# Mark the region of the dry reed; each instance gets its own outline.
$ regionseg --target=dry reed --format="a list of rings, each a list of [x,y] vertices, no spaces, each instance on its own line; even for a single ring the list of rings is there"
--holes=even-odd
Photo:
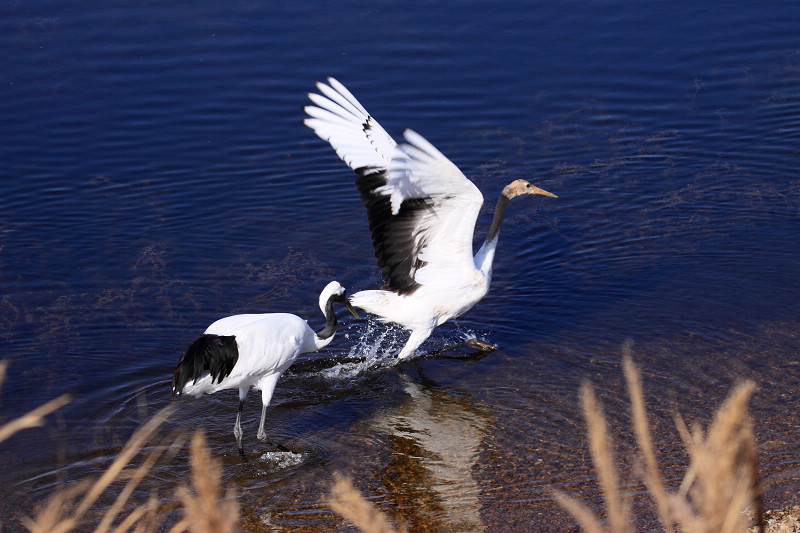
[[[183,502],[185,511],[185,519],[178,525],[185,524],[187,530],[196,533],[212,532],[217,533],[230,533],[238,530],[239,516],[239,508],[234,489],[229,488],[223,500],[221,492],[221,464],[212,458],[205,442],[205,437],[201,431],[197,431],[192,439],[191,452],[192,479],[196,494],[192,493],[187,487],[180,487],[179,494]],[[172,532],[183,530],[173,528]]]
[[[676,416],[678,431],[685,444],[690,460],[683,482],[676,492],[668,492],[659,471],[650,433],[640,375],[626,349],[623,359],[623,366],[631,400],[632,418],[637,447],[642,457],[641,476],[655,505],[661,524],[665,531],[679,530],[686,533],[730,533],[747,531],[750,521],[746,508],[752,504],[758,529],[763,532],[763,510],[752,425],[747,409],[747,402],[755,388],[752,381],[737,385],[716,415],[706,434],[697,424],[690,429]],[[634,530],[619,487],[604,415],[590,385],[586,384],[581,388],[581,401],[586,420],[592,458],[604,496],[609,532],[624,533]],[[600,521],[585,504],[559,491],[554,491],[555,498],[579,523],[586,532],[596,533],[605,531]]]
[[[642,479],[655,502],[661,524],[666,532],[672,532],[674,524],[663,480],[658,465],[653,446],[643,393],[640,374],[636,368],[630,355],[630,344],[624,347],[623,367],[631,401],[633,425],[637,443],[644,460]]]
[[[33,533],[63,533],[93,530],[97,533],[116,533],[126,531],[147,532],[162,531],[170,518],[162,513],[167,506],[162,506],[154,493],[143,505],[132,503],[132,494],[163,455],[173,456],[186,440],[182,435],[172,436],[170,445],[147,446],[160,426],[175,409],[168,405],[136,431],[111,463],[97,479],[84,481],[56,490],[36,511],[35,518],[21,517],[22,525]],[[176,532],[189,531],[195,533],[226,533],[238,530],[239,514],[234,491],[230,488],[222,500],[221,496],[221,465],[211,457],[201,432],[197,432],[192,440],[190,460],[194,493],[187,487],[180,487],[179,492],[184,505],[184,516],[170,531]],[[68,403],[69,395],[63,395],[0,427],[0,442],[25,429],[44,425],[46,416]],[[101,497],[108,496],[109,487],[122,481],[126,482],[110,506],[90,512]],[[148,447],[148,453],[138,467],[131,467],[131,461]],[[8,363],[0,360],[0,386],[5,378]]]
[[[55,411],[67,404],[71,400],[70,396],[65,394],[47,402],[43,405],[38,407],[26,414],[1,426],[0,427],[0,443],[19,431],[30,428],[44,426],[45,417]],[[0,386],[4,382],[9,362],[4,360],[0,362]]]
[[[678,414],[674,416],[677,430],[687,450],[690,462],[681,485],[673,492],[668,491],[660,474],[650,432],[640,375],[626,348],[623,358],[623,366],[631,402],[632,422],[640,457],[640,475],[654,502],[663,530],[690,533],[734,533],[746,531],[750,521],[744,509],[752,503],[758,528],[763,533],[763,510],[752,425],[746,403],[756,387],[750,381],[738,385],[717,412],[706,433],[697,424],[689,428]],[[99,478],[56,491],[38,510],[35,519],[23,519],[24,525],[32,532],[65,533],[88,528],[87,512],[114,482],[124,478],[128,481],[94,528],[97,533],[130,531],[149,532],[163,529],[166,519],[154,494],[141,506],[129,502],[135,489],[166,451],[181,446],[184,440],[177,437],[171,446],[154,447],[137,468],[129,468],[130,461],[140,453],[173,409],[168,406],[135,432],[116,458]],[[234,489],[229,489],[222,497],[220,464],[211,457],[201,431],[192,437],[190,461],[194,491],[185,486],[177,489],[184,508],[184,517],[170,529],[170,533],[189,531],[195,533],[226,533],[238,530],[239,510]],[[621,491],[606,418],[590,384],[583,384],[580,399],[587,426],[591,456],[597,472],[606,508],[608,532],[621,533],[632,531],[630,504]],[[337,475],[328,502],[330,507],[365,533],[392,533],[406,528],[393,529],[389,519],[359,493],[348,478]],[[0,443],[20,430],[43,425],[46,416],[66,404],[70,398],[65,395],[50,401],[20,418],[0,427]],[[586,504],[560,491],[554,491],[554,497],[588,533],[606,532],[603,523]],[[7,363],[0,361],[0,385],[5,377]]]
[[[335,481],[328,503],[333,510],[352,523],[364,533],[395,533],[395,529],[391,525],[387,517],[373,506],[353,485],[349,478],[336,474]],[[399,532],[405,532],[406,528],[401,528]]]

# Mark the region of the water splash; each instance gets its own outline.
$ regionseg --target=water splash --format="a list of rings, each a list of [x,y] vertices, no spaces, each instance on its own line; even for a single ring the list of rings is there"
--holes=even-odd
[[[308,454],[304,452],[297,453],[290,451],[272,451],[263,453],[259,458],[259,461],[264,464],[259,465],[263,468],[263,473],[271,473],[298,465],[305,461]]]
[[[392,324],[386,324],[373,317],[368,317],[365,327],[361,326],[351,332],[346,332],[343,336],[347,339],[355,340],[347,355],[333,366],[322,371],[321,375],[327,379],[351,382],[355,378],[371,372],[377,369],[393,366],[396,362],[396,354],[404,343],[407,332],[402,328]]]

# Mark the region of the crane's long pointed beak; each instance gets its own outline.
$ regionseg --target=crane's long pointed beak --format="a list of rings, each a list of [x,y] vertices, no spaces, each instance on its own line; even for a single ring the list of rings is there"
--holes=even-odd
[[[556,195],[545,190],[537,187],[536,186],[532,186],[533,192],[533,194],[537,194],[555,198],[557,198],[557,196]]]
[[[355,318],[360,319],[359,315],[357,313],[347,298],[345,298],[343,302],[345,306]]]

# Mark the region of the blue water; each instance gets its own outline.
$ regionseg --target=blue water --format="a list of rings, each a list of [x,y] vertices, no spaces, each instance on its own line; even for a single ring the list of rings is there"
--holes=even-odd
[[[570,521],[549,499],[551,485],[598,498],[575,399],[582,380],[596,383],[615,427],[624,432],[628,414],[619,366],[620,345],[632,338],[667,464],[686,464],[670,411],[704,423],[737,379],[754,379],[760,388],[752,404],[770,505],[796,498],[799,466],[796,431],[800,278],[800,8],[793,2],[745,4],[586,2],[256,4],[252,3],[6,2],[0,13],[0,354],[11,363],[0,393],[3,420],[9,420],[64,392],[74,399],[46,424],[0,444],[1,480],[7,503],[27,511],[63,481],[97,474],[139,423],[169,402],[171,371],[185,345],[218,317],[241,312],[291,311],[321,325],[316,296],[334,278],[353,291],[380,285],[365,218],[349,169],[301,121],[313,82],[335,75],[396,136],[408,126],[427,137],[477,184],[488,201],[476,227],[476,246],[486,233],[499,190],[521,176],[559,196],[515,201],[506,213],[490,294],[466,316],[437,330],[424,348],[432,350],[474,334],[502,347],[478,363],[425,358],[394,368],[389,355],[403,344],[404,334],[366,320],[348,320],[321,359],[366,356],[366,364],[284,376],[269,412],[270,435],[298,450],[304,459],[297,465],[242,468],[233,449],[234,392],[180,403],[167,430],[205,429],[214,455],[225,460],[225,478],[240,487],[242,507],[276,530],[320,531],[344,527],[320,500],[334,471],[349,472],[375,501],[416,530],[429,523],[439,530],[558,530]],[[185,454],[154,471],[163,494],[184,477]],[[245,443],[256,457],[263,446],[255,438],[259,399],[253,394],[245,411]]]

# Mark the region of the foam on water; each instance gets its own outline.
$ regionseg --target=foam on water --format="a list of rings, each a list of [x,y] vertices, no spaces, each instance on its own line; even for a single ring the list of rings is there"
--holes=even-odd
[[[263,453],[259,458],[259,462],[263,468],[263,473],[272,473],[280,470],[298,465],[306,460],[308,453],[304,452],[297,453],[290,451],[271,451]]]

